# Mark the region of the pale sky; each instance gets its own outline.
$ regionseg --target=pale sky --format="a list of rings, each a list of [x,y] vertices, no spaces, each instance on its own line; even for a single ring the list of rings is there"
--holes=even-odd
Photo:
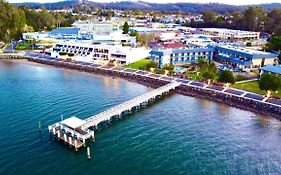
[[[158,3],[162,3],[177,2],[185,2],[202,3],[217,2],[226,4],[239,5],[260,4],[267,3],[272,3],[277,2],[281,3],[281,1],[279,0],[259,0],[255,1],[251,0],[142,0],[142,1]],[[6,0],[6,1],[14,3],[23,2],[38,2],[42,3],[62,1],[64,0],[38,0]],[[120,0],[92,0],[90,1],[99,2],[109,2],[122,1]],[[127,0],[130,1],[137,1],[135,0]]]

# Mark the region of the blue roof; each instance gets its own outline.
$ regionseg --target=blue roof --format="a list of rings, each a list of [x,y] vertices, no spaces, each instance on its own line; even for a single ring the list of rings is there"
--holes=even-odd
[[[215,50],[211,48],[192,48],[190,49],[176,49],[172,50],[172,53],[183,53],[198,52],[212,52]]]
[[[268,52],[256,51],[242,48],[238,47],[237,48],[233,47],[229,48],[222,46],[217,46],[216,45],[215,50],[225,51],[224,52],[235,54],[248,58],[254,58],[252,59],[259,58],[274,58],[278,56],[277,54],[272,53]]]
[[[253,64],[252,61],[245,61],[238,59],[240,58],[233,57],[229,57],[218,54],[217,56],[216,54],[216,58],[224,59],[225,61],[229,61],[233,63],[236,63],[242,65],[252,65]]]
[[[162,51],[152,50],[152,52],[151,50],[149,54],[150,54],[153,55],[151,54],[163,56],[164,55],[164,51]]]
[[[65,27],[67,28],[59,28],[53,29],[50,33],[50,34],[55,35],[78,35],[80,30],[79,28]]]
[[[270,72],[276,74],[281,74],[281,65],[277,65],[275,66],[271,65],[267,65],[261,68],[264,72],[265,71]]]
[[[179,53],[186,53],[201,52],[212,52],[214,51],[213,48],[187,48],[185,49],[174,49],[158,50],[153,50],[149,53],[152,54],[158,55],[162,56],[166,54]]]

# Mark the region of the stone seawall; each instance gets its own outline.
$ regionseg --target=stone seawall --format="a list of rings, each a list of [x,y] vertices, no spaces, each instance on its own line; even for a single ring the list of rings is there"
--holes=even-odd
[[[240,97],[233,95],[215,91],[214,90],[198,88],[184,85],[182,85],[176,89],[176,92],[183,95],[199,98],[211,100],[219,103],[223,103],[233,107],[239,108],[245,110],[264,115],[276,117],[279,120],[281,120],[281,107],[276,106],[258,101],[253,100],[248,98]],[[29,61],[31,61],[43,64],[52,65],[58,67],[62,67],[96,74],[122,78],[130,81],[137,82],[148,87],[157,88],[166,84],[170,82],[147,77],[145,77],[140,75],[136,75],[128,73],[115,71],[92,67],[82,65],[78,65],[66,62],[61,62],[49,60],[38,59],[28,58]]]

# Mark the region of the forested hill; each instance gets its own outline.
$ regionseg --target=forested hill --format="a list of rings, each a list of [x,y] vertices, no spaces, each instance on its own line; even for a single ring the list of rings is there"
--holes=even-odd
[[[99,3],[90,1],[82,0],[84,1],[74,0],[67,0],[63,1],[54,3],[15,3],[16,6],[26,5],[32,8],[39,8],[43,6],[48,9],[58,9],[66,7],[73,7],[81,5],[82,2],[91,6],[99,8],[113,9],[130,10],[150,10],[165,11],[169,12],[174,11],[181,11],[193,13],[202,13],[203,11],[210,10],[220,13],[239,11],[243,11],[250,6],[237,6],[224,4],[214,3],[205,4],[193,3],[178,3],[162,4],[152,3],[140,1],[133,2],[129,1],[125,1],[108,3]],[[268,4],[264,4],[256,5],[254,6],[262,7],[266,10],[271,10],[275,8],[281,8],[281,3],[272,3]]]

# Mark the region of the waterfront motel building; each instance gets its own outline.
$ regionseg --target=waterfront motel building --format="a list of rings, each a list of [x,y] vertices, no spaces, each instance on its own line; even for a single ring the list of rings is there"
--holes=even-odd
[[[208,60],[212,60],[233,66],[242,69],[248,68],[250,69],[259,68],[265,65],[274,65],[277,59],[277,55],[272,53],[260,51],[252,50],[240,47],[237,47],[226,45],[222,46],[199,48],[194,48],[172,49],[166,49],[152,50],[150,53],[150,57],[151,61],[157,62],[160,68],[162,68],[164,64],[174,64],[176,65],[193,63],[197,62],[199,58],[203,57]]]
[[[172,64],[176,65],[181,64],[193,63],[197,62],[200,57],[203,57],[207,59],[211,60],[213,56],[213,49],[211,48],[189,48],[187,49],[172,49],[156,50],[152,50],[150,53],[150,57],[151,61],[157,62],[159,67],[161,68],[166,64]]]
[[[72,42],[67,41],[69,42],[64,41],[66,42],[61,42],[55,45],[51,50],[51,56],[53,57],[62,58],[64,57],[73,59],[77,61],[80,61],[101,64],[105,64],[109,62],[110,61],[116,61],[120,64],[129,64],[138,60],[149,56],[149,51],[144,48],[139,48],[125,47],[121,45],[108,44],[102,43],[90,43]],[[64,52],[68,54],[73,54],[73,56],[71,57],[67,55],[63,56],[59,54],[62,52]]]
[[[264,66],[265,65],[272,65],[276,63],[278,54],[275,54],[267,52],[248,49],[247,48],[231,46],[227,45],[222,45],[224,46],[216,46],[215,49],[214,60],[220,62],[221,62],[232,65],[233,67],[237,67],[241,69],[246,69],[244,68],[253,69],[259,69],[259,68]]]

